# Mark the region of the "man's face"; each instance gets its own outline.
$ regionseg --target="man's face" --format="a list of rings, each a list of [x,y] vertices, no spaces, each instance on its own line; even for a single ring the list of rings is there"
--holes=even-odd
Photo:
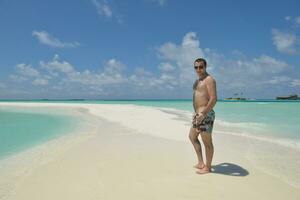
[[[206,72],[206,68],[205,64],[201,61],[199,62],[195,62],[194,64],[194,68],[196,72],[198,75],[202,75]]]

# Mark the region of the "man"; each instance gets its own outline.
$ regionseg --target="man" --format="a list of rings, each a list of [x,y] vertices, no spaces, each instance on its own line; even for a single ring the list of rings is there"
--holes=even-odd
[[[198,163],[193,167],[197,168],[196,173],[201,174],[205,174],[211,172],[211,165],[214,151],[214,147],[212,141],[212,131],[215,118],[215,113],[213,109],[217,101],[216,82],[212,76],[207,73],[206,69],[207,65],[206,60],[202,58],[195,59],[194,66],[195,70],[199,78],[195,82],[193,86],[194,93],[193,94],[193,104],[195,113],[193,117],[192,127],[190,129],[189,137],[193,145],[197,155]],[[201,144],[198,138],[200,133],[204,146],[205,146],[206,164],[203,161]]]

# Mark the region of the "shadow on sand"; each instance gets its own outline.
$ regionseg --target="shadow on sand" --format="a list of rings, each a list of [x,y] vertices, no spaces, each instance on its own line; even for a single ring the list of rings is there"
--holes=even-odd
[[[238,165],[230,163],[220,163],[220,164],[212,166],[212,173],[227,175],[232,176],[245,176],[249,175],[249,172],[245,169]]]

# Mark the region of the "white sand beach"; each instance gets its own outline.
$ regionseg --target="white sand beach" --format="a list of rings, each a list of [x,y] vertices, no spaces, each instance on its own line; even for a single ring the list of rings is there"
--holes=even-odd
[[[64,110],[82,119],[82,123],[76,127],[76,131],[32,148],[0,161],[0,199],[19,200],[63,200],[70,199],[74,200],[105,199],[166,199],[231,199],[266,199],[279,200],[283,199],[296,200],[300,199],[300,190],[299,179],[300,175],[299,162],[293,159],[299,155],[299,150],[279,147],[249,138],[222,133],[216,123],[213,133],[215,152],[213,160],[213,173],[202,175],[196,174],[193,166],[196,162],[196,156],[193,148],[188,139],[188,135],[192,113],[174,109],[149,107],[132,105],[57,103],[19,103],[1,102],[0,106],[5,106],[33,108],[47,108]],[[277,164],[264,162],[267,156],[277,151],[289,157],[285,160],[279,158]]]

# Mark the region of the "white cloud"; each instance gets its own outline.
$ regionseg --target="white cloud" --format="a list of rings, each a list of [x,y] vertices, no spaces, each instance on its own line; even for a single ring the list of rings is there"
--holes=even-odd
[[[74,70],[73,66],[69,63],[65,61],[61,62],[60,63],[59,56],[57,54],[53,57],[52,61],[48,62],[41,61],[40,64],[40,66],[44,68],[49,70],[53,76],[54,75],[56,76],[58,75],[54,72],[66,73],[66,74],[74,72]]]
[[[262,55],[258,58],[254,58],[253,61],[253,63],[251,63],[252,67],[251,69],[255,69],[251,71],[258,71],[259,71],[263,73],[267,73],[271,74],[274,73],[278,73],[284,70],[288,67],[288,64],[286,62],[278,60],[272,57],[266,55]],[[255,73],[257,72],[253,72]]]
[[[154,75],[150,72],[141,67],[139,67],[135,69],[134,75],[145,77],[149,77]]]
[[[30,66],[32,65],[27,65],[23,63],[22,63],[20,64],[19,64],[16,66],[17,72],[21,75],[29,77],[35,77],[39,76],[39,71],[38,71],[35,69]]]
[[[104,64],[104,68],[103,71],[99,70],[99,72],[92,72],[88,70],[82,71],[84,72],[75,71],[71,73],[67,74],[67,76],[65,82],[76,83],[93,86],[98,86],[100,87],[108,85],[113,85],[123,83],[127,81],[122,72],[125,68],[125,65],[119,61],[115,59],[110,59]]]
[[[93,4],[96,8],[97,9],[97,13],[101,16],[103,16],[107,19],[115,19],[119,24],[123,24],[124,22],[123,18],[120,13],[112,9],[111,4],[110,6],[109,1],[105,0],[91,0]]]
[[[108,63],[105,63],[105,68],[104,70],[106,74],[121,74],[124,69],[125,69],[125,65],[119,61],[115,59],[111,59],[106,62]]]
[[[47,75],[44,75],[36,69],[30,65],[29,65],[22,63],[21,64],[17,64],[15,68],[16,72],[15,74],[12,74],[9,76],[11,80],[12,80],[15,82],[21,82],[28,81],[32,83],[32,85],[47,85],[48,83],[48,79],[51,79],[51,77]]]
[[[291,82],[291,86],[294,87],[300,87],[300,79],[293,79]]]
[[[101,86],[111,84],[115,84],[125,82],[126,78],[123,77],[122,72],[125,68],[125,65],[119,61],[115,59],[111,59],[107,61],[104,65],[104,69],[98,72],[94,72],[87,70],[81,72],[76,70],[73,65],[66,61],[61,61],[58,55],[55,55],[52,60],[47,62],[41,61],[40,64],[41,67],[48,70],[50,76],[55,77],[60,79],[63,84],[74,84],[76,83],[85,85],[96,86]]]
[[[299,50],[296,49],[297,45],[298,46],[300,38],[294,34],[292,33],[283,32],[276,29],[272,29],[272,37],[273,43],[276,47],[278,51],[288,54],[293,55],[299,54]]]
[[[28,80],[28,78],[24,78],[24,77],[13,74],[9,75],[9,78],[14,81],[17,82],[21,82],[27,80]]]
[[[183,41],[180,45],[170,42],[163,44],[159,49],[159,56],[165,61],[160,64],[161,65],[166,62],[171,63],[177,73],[170,76],[179,83],[177,87],[186,89],[178,89],[183,91],[189,88],[196,76],[192,66],[195,59],[199,57],[204,57],[208,63],[208,72],[214,76],[217,81],[218,89],[224,93],[233,93],[236,91],[245,91],[249,93],[255,93],[260,86],[263,89],[276,85],[280,86],[280,83],[285,82],[285,86],[289,85],[286,78],[275,78],[282,76],[287,76],[287,72],[291,72],[292,68],[285,62],[267,55],[263,55],[253,58],[248,58],[242,53],[235,54],[235,58],[231,58],[217,52],[208,48],[202,48],[195,32],[189,32],[183,37]],[[165,83],[168,81],[163,79]],[[168,79],[170,83],[172,79]]]
[[[283,72],[289,68],[289,65],[283,61],[274,58],[266,55],[262,55],[258,57],[250,59],[243,57],[235,59],[231,59],[224,57],[219,57],[219,59],[214,59],[215,70],[213,73],[217,79],[222,90],[250,90],[255,91],[256,87],[260,87],[267,83],[270,78],[274,76],[279,75]],[[208,59],[211,54],[207,54]]]
[[[296,25],[300,25],[300,16],[297,17],[296,18],[295,16],[294,21]]]
[[[265,83],[270,84],[275,84],[273,85],[278,84],[286,84],[290,82],[291,82],[292,78],[291,78],[287,76],[273,76],[270,80],[266,80]]]
[[[174,68],[170,63],[166,62],[162,62],[164,63],[160,63],[158,67],[161,71],[168,72],[175,70],[175,66]]]
[[[96,6],[97,10],[97,11],[100,15],[104,15],[106,17],[111,18],[113,15],[113,13],[107,1],[105,0],[100,1],[94,0],[92,0],[93,4]]]
[[[236,53],[234,58],[226,56],[214,50],[200,46],[200,41],[195,32],[187,32],[179,44],[171,42],[166,42],[157,48],[158,58],[162,61],[152,70],[147,70],[146,66],[138,67],[130,74],[125,73],[127,68],[125,64],[116,58],[109,59],[100,66],[97,71],[92,71],[88,69],[80,71],[68,61],[62,60],[57,54],[50,61],[40,61],[39,66],[43,71],[40,72],[29,65],[21,64],[16,69],[16,74],[12,74],[11,77],[22,75],[28,83],[45,87],[49,93],[56,94],[65,95],[65,97],[72,97],[77,96],[86,98],[90,97],[127,98],[186,98],[191,96],[193,82],[197,77],[193,67],[194,60],[199,57],[204,57],[208,62],[208,72],[214,76],[217,81],[217,88],[223,95],[227,94],[231,94],[242,91],[246,94],[264,94],[264,91],[268,91],[282,87],[289,88],[299,86],[299,79],[296,79],[297,75],[292,73],[292,67],[283,61],[267,55],[263,55],[253,58],[249,58],[241,52]]]
[[[79,72],[71,63],[60,59],[58,55],[56,55],[49,61],[40,61],[40,68],[45,71],[37,77],[30,79],[22,80],[37,86],[48,86],[50,91],[57,93],[58,91],[64,95],[88,95],[92,96],[97,95],[105,95],[114,97],[120,95],[126,95],[129,97],[132,95],[151,95],[158,93],[165,95],[169,92],[175,89],[175,86],[178,85],[177,81],[171,72],[171,65],[165,63],[160,66],[164,66],[161,74],[156,75],[141,67],[137,67],[133,73],[128,75],[125,74],[126,65],[114,58],[107,60],[98,71],[91,71],[87,69]],[[16,74],[12,74],[11,77],[17,76]]]
[[[58,39],[50,35],[48,32],[44,31],[33,31],[32,34],[34,36],[38,39],[40,43],[53,47],[64,48],[74,48],[79,46],[79,43],[77,42],[70,43],[62,42]]]
[[[32,79],[33,78],[38,77],[40,75],[39,71],[38,71],[32,67],[30,66],[32,65],[27,65],[23,63],[19,64],[18,64],[15,66],[16,74],[13,74],[9,76],[10,79],[16,82],[21,82]]]
[[[276,47],[279,52],[291,55],[300,55],[300,37],[297,33],[297,28],[300,27],[300,16],[293,17],[291,16],[287,16],[286,15],[285,20],[292,23],[292,26],[290,27],[290,31],[283,31],[273,28],[271,32],[272,33],[272,37],[273,43]]]
[[[46,79],[39,78],[35,79],[32,83],[34,85],[48,85],[48,80]]]
[[[179,77],[178,82],[179,80],[181,85],[182,84],[192,80],[194,78],[193,69],[193,63],[196,58],[205,56],[203,50],[199,47],[200,43],[196,36],[196,32],[188,32],[183,38],[183,39],[180,45],[177,45],[173,43],[169,42],[166,43],[161,46],[158,51],[159,53],[159,57],[160,57],[170,63],[174,64],[178,70]]]
[[[291,16],[285,16],[285,20],[288,21],[290,21],[292,19]]]
[[[297,25],[295,26],[300,25],[300,16],[293,17],[291,16],[286,16],[285,19],[286,21],[290,21],[291,22],[295,24],[293,25]]]

